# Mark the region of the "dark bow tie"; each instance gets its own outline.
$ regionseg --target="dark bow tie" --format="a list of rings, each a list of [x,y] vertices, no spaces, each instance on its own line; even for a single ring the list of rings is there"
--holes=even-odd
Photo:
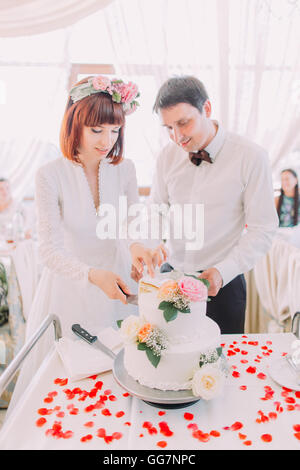
[[[212,163],[212,160],[208,152],[204,150],[201,150],[196,153],[191,152],[189,153],[189,157],[192,163],[198,166],[201,164],[202,160]]]

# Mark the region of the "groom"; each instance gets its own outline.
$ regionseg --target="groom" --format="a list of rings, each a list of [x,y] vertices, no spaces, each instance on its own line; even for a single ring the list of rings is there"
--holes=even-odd
[[[219,324],[222,333],[244,333],[244,328],[246,301],[246,287],[243,273],[252,269],[259,257],[265,254],[269,249],[278,225],[278,219],[274,204],[271,173],[267,154],[265,150],[245,138],[226,131],[219,122],[211,119],[211,103],[202,82],[191,76],[180,76],[166,80],[159,90],[154,105],[154,109],[168,133],[171,141],[161,152],[158,158],[149,202],[156,204],[204,204],[204,242],[202,248],[193,250],[186,250],[186,240],[168,239],[169,254],[169,264],[162,267],[166,270],[174,268],[186,272],[202,272],[198,276],[210,282],[209,295],[211,299],[207,307],[207,315]]]

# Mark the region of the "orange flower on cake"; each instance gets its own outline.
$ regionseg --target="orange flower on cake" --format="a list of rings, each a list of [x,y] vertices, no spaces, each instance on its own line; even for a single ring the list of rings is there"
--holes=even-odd
[[[138,338],[139,342],[146,342],[153,328],[151,324],[150,323],[146,323],[139,331],[138,334]]]

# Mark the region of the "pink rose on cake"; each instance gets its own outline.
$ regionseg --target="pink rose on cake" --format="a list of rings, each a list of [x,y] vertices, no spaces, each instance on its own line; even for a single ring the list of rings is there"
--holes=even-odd
[[[189,276],[185,276],[178,281],[178,286],[181,292],[193,302],[202,301],[206,301],[208,296],[208,290],[205,284],[201,280]]]

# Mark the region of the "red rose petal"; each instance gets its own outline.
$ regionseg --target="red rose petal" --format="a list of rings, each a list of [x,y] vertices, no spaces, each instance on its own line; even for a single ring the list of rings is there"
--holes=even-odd
[[[247,386],[243,385],[239,387],[241,391],[242,390],[247,390]]]
[[[232,356],[237,354],[231,350],[228,350],[227,352],[227,356]]]
[[[244,426],[243,425],[242,423],[237,421],[238,422],[233,423],[230,427],[230,430],[235,431],[240,429]]]
[[[294,403],[297,401],[292,397],[286,397],[285,400],[286,403]]]
[[[242,440],[246,439],[247,436],[245,434],[239,433],[238,434],[239,438]]]
[[[296,433],[294,435],[300,442],[300,432]]]
[[[272,436],[269,434],[263,434],[262,436],[261,434],[261,439],[265,442],[271,442],[272,440]]]
[[[256,372],[256,367],[249,366],[246,370],[246,372],[253,374]]]
[[[90,422],[86,422],[84,425],[85,427],[89,427],[90,428],[94,426],[94,422],[92,421],[88,421]]]
[[[252,445],[252,441],[250,440],[246,440],[248,441],[243,441],[243,444],[248,446]]]
[[[258,378],[262,380],[266,379],[266,375],[262,373],[259,373],[257,376]]]
[[[43,426],[47,421],[45,418],[42,417],[40,418],[36,421],[36,426],[39,427]]]
[[[38,410],[38,414],[43,415],[41,416],[45,415],[48,415],[52,413],[52,410],[50,409],[45,408],[41,408]]]
[[[161,433],[167,437],[171,437],[173,434],[173,433],[170,429],[167,423],[163,421],[159,423],[160,431]]]
[[[98,437],[103,438],[105,435],[106,437],[106,432],[104,428],[100,428],[96,431],[98,432],[96,433]]]
[[[184,413],[184,419],[188,420],[192,420],[194,419],[194,415],[190,413],[186,413],[188,412]]]
[[[219,437],[221,435],[219,431],[213,430],[211,432],[210,430],[210,435],[214,437]]]
[[[191,423],[187,425],[187,428],[193,430],[193,431],[197,431],[198,429],[198,425],[195,423]]]
[[[102,409],[101,413],[105,416],[111,416],[111,411],[110,413],[109,409],[105,408],[106,409]]]
[[[125,411],[120,411],[118,412],[114,415],[118,418],[122,417],[122,415],[123,417],[125,413],[123,412]]]
[[[80,440],[81,442],[85,442],[90,440],[94,438],[93,437],[91,434],[87,434],[89,435],[83,436]]]
[[[236,371],[233,371],[232,376],[236,378],[240,377],[240,373]]]
[[[293,424],[293,428],[296,432],[300,432],[300,424],[295,424],[294,426]]]
[[[165,441],[160,441],[155,444],[159,447],[164,448],[167,446],[167,442]]]

